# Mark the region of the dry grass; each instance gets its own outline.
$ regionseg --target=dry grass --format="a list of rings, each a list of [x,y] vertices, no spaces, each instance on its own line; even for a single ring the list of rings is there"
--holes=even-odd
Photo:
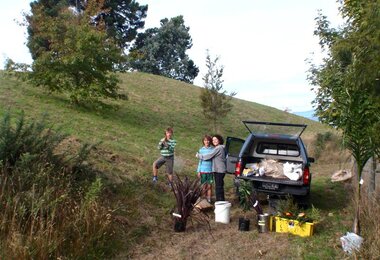
[[[211,232],[209,231],[207,226],[189,222],[185,233],[176,233],[172,230],[174,225],[169,216],[147,236],[127,254],[119,255],[118,259],[130,258],[135,259],[253,259],[272,259],[285,258],[289,257],[289,253],[287,249],[289,245],[288,237],[274,233],[259,233],[255,224],[256,214],[252,211],[247,215],[251,220],[250,232],[243,232],[238,230],[238,220],[243,214],[238,205],[238,201],[233,199],[232,190],[227,194],[227,200],[232,201],[231,216],[231,221],[229,224],[217,223],[214,220],[214,214],[212,210],[208,212],[210,218]],[[275,249],[272,245],[276,245]]]
[[[361,234],[364,238],[363,246],[360,252],[360,256],[364,259],[380,259],[380,224],[379,220],[380,212],[380,201],[372,197],[370,199],[368,196],[364,195],[361,200],[361,210],[360,214],[361,222]]]
[[[232,176],[226,176],[226,199],[232,203],[230,224],[215,223],[213,210],[209,212],[211,228],[211,234],[205,226],[188,223],[186,233],[175,233],[169,212],[160,211],[160,221],[149,216],[152,212],[147,211],[143,215],[147,215],[140,221],[148,230],[141,236],[139,241],[127,250],[119,255],[116,259],[123,259],[127,258],[136,259],[253,259],[304,259],[310,257],[314,259],[319,259],[327,257],[333,257],[342,258],[347,257],[341,248],[339,239],[350,227],[352,223],[346,217],[350,218],[351,214],[346,205],[339,205],[339,209],[335,210],[335,206],[330,204],[336,202],[340,203],[342,199],[331,200],[329,196],[334,196],[342,190],[351,190],[351,184],[340,184],[324,186],[335,171],[350,166],[350,162],[346,160],[346,152],[336,149],[332,144],[328,150],[329,155],[323,154],[323,163],[312,164],[312,168],[315,185],[320,187],[312,189],[319,193],[315,198],[324,202],[318,205],[328,204],[322,211],[323,219],[320,224],[316,227],[317,231],[312,238],[299,238],[286,234],[272,233],[259,233],[256,226],[256,214],[253,210],[247,214],[251,222],[251,227],[249,232],[238,231],[238,220],[243,214],[236,199],[234,188],[230,186],[232,182]],[[260,196],[265,212],[270,211],[265,203],[265,196]],[[308,143],[312,146],[314,140],[310,139]],[[159,192],[170,192],[161,188]],[[342,189],[337,189],[336,186],[342,186]],[[340,198],[347,196],[339,194]],[[327,216],[333,212],[333,217]],[[153,212],[157,209],[150,208]]]

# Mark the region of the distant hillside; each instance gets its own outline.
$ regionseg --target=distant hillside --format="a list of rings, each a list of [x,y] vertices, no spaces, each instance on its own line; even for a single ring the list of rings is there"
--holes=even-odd
[[[315,112],[314,110],[310,110],[308,111],[298,112],[294,112],[293,114],[315,121],[319,121],[318,118],[319,117],[314,116]]]
[[[9,110],[12,113],[18,113],[22,110],[25,111],[26,117],[33,118],[38,117],[44,113],[48,113],[48,120],[64,131],[84,142],[96,143],[101,142],[101,147],[108,151],[107,156],[115,155],[122,164],[115,167],[110,158],[99,158],[100,163],[104,169],[111,170],[116,175],[121,174],[131,176],[144,172],[150,173],[151,164],[157,155],[156,144],[163,134],[163,129],[169,126],[173,126],[178,144],[176,152],[182,163],[181,168],[194,170],[196,161],[194,157],[195,152],[201,146],[201,136],[212,131],[209,123],[204,119],[199,99],[200,87],[167,78],[143,73],[133,73],[120,74],[122,80],[120,92],[128,94],[130,100],[106,101],[107,106],[100,110],[74,107],[64,95],[59,94],[49,95],[41,89],[32,87],[25,83],[12,78],[7,78],[0,74],[0,115]],[[317,132],[325,131],[326,127],[317,122],[270,107],[238,99],[233,99],[233,110],[227,117],[222,119],[222,124],[219,132],[224,136],[246,137],[247,131],[240,121],[249,119],[250,120],[301,123],[306,123],[308,127],[304,134],[305,138],[311,138]]]

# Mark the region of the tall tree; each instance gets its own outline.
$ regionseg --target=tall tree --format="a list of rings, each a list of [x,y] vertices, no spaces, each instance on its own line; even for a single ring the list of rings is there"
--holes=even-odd
[[[108,37],[112,38],[122,49],[127,48],[130,42],[134,40],[139,29],[143,28],[145,23],[144,19],[146,18],[148,7],[147,5],[140,5],[136,0],[99,0],[97,2],[98,10],[90,16],[88,22],[96,26],[101,26],[105,25]],[[55,18],[59,16],[60,10],[64,8],[72,7],[76,12],[81,13],[85,12],[88,8],[91,8],[91,1],[85,0],[36,0],[31,3],[31,15],[26,15],[26,19],[28,23],[28,41],[27,45],[32,55],[33,59],[37,58],[41,50],[49,49],[49,40],[41,37],[39,24],[40,19],[51,18]],[[43,13],[42,18],[34,15],[39,12]]]
[[[138,30],[144,27],[146,17],[148,9],[148,5],[140,5],[136,0],[104,0],[99,11],[99,12],[93,16],[93,22],[97,25],[105,23],[108,36],[109,36],[116,40],[120,47],[124,48],[128,47],[130,42],[134,40],[137,35]],[[84,11],[88,5],[86,0],[69,0],[70,5],[75,6],[78,11]]]
[[[218,125],[223,118],[231,111],[232,107],[231,101],[236,92],[228,94],[226,90],[223,89],[223,82],[222,78],[224,69],[224,66],[218,64],[219,60],[219,56],[212,60],[210,56],[209,51],[207,51],[206,60],[206,66],[208,70],[204,77],[202,78],[204,82],[204,86],[201,90],[200,98],[201,104],[205,118],[211,122],[212,126],[214,132],[217,132],[219,129]]]
[[[115,69],[115,64],[119,64],[123,62],[124,58],[121,50],[114,41],[107,36],[104,29],[106,25],[96,27],[92,26],[88,21],[99,9],[98,1],[94,0],[88,0],[88,7],[85,12],[81,13],[74,12],[63,5],[61,9],[56,10],[54,16],[46,15],[47,11],[43,5],[36,5],[33,10],[33,27],[38,28],[34,33],[34,39],[44,39],[45,44],[36,49],[34,60],[32,66],[31,81],[34,85],[46,87],[50,91],[55,91],[68,93],[73,102],[78,103],[91,102],[97,100],[101,97],[110,98],[117,98],[118,80],[114,73]]]
[[[345,26],[340,29],[331,29],[326,17],[321,14],[316,18],[317,24],[315,35],[319,36],[321,48],[327,53],[321,65],[311,65],[309,77],[310,82],[315,86],[316,97],[314,101],[316,108],[316,113],[322,122],[336,127],[342,130],[345,144],[355,159],[357,170],[356,174],[359,184],[364,166],[370,157],[379,153],[379,135],[374,133],[380,132],[380,106],[379,89],[380,67],[380,12],[380,2],[368,0],[353,0],[349,1],[341,1],[341,11],[346,21]],[[360,184],[357,185],[355,218],[353,229],[355,233],[360,233],[359,216]]]
[[[166,18],[161,20],[161,28],[151,28],[142,33],[138,34],[135,42],[131,48],[129,56],[130,60],[130,64],[132,68],[145,72],[156,74],[190,83],[192,83],[194,79],[198,74],[199,70],[185,52],[192,47],[192,41],[189,32],[189,27],[185,27],[183,16],[177,16],[169,20]]]

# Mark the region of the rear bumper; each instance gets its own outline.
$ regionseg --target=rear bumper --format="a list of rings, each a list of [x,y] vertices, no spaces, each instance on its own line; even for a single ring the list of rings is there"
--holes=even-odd
[[[304,185],[302,181],[295,181],[280,179],[266,178],[254,177],[256,176],[249,177],[239,176],[238,179],[243,180],[249,181],[252,183],[253,187],[257,192],[261,192],[270,195],[287,195],[287,194],[299,196],[307,196],[310,192],[310,185]]]

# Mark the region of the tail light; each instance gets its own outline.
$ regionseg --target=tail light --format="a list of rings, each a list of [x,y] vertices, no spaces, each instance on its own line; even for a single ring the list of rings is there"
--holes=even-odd
[[[309,167],[305,167],[303,173],[303,183],[304,185],[308,185],[310,182],[310,174]]]
[[[238,161],[235,165],[235,176],[239,176],[241,175],[242,165],[241,161]]]

